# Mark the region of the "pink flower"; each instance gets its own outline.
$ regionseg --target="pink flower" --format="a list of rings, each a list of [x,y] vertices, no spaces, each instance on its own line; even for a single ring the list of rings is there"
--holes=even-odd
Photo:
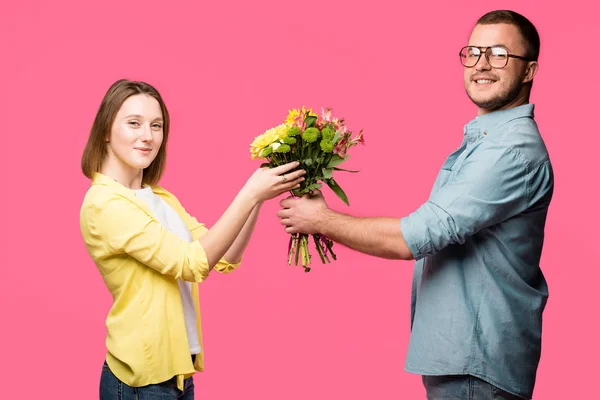
[[[292,125],[292,126],[296,126],[300,128],[303,132],[306,129],[305,116],[301,114],[301,115],[294,117],[294,119]]]
[[[326,123],[326,120],[325,122],[320,114],[318,117],[317,115],[317,119],[315,123],[315,124],[319,130],[322,130],[324,127]]]
[[[351,140],[352,144],[356,145],[357,144],[364,144],[363,130],[361,128],[361,130],[356,137]]]
[[[327,110],[324,110],[322,107],[321,109],[321,117],[323,121],[327,122],[331,122],[331,113],[332,109],[331,108],[327,108]]]
[[[344,135],[347,131],[347,129],[344,125],[344,121],[337,118],[333,118],[331,121],[334,127],[334,129],[336,132],[340,132]]]
[[[343,158],[345,157],[348,147],[348,142],[346,137],[344,136],[336,145],[333,151],[333,153]]]

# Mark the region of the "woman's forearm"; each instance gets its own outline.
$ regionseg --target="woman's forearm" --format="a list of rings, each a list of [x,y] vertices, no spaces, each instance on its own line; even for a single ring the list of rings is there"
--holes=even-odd
[[[212,269],[232,246],[246,224],[256,206],[265,201],[298,187],[303,180],[304,170],[289,171],[299,166],[299,162],[291,162],[284,165],[272,168],[260,168],[255,171],[221,217],[208,232],[199,239],[207,258],[209,269]],[[234,256],[239,256],[247,243],[257,218],[253,216],[246,232],[240,240],[240,246],[236,244],[232,258],[239,258]]]
[[[206,254],[210,269],[212,269],[220,259],[224,257],[225,253],[230,249],[245,226],[251,215],[258,212],[253,212],[259,204],[255,201],[243,190],[240,191],[231,204],[215,224],[209,230],[205,235],[198,239]]]
[[[231,263],[236,263],[240,261],[253,233],[262,204],[263,203],[258,203],[254,208],[241,231],[229,249],[224,256],[225,260]]]

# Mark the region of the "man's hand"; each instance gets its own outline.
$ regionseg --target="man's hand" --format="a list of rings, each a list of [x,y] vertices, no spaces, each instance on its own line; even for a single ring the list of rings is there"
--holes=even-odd
[[[324,198],[319,191],[315,191],[312,195],[307,194],[301,198],[288,198],[281,201],[279,205],[283,208],[276,214],[280,219],[281,224],[285,226],[285,231],[290,234],[295,233],[299,233],[312,234],[321,233],[319,228],[320,224],[326,217],[329,210]]]

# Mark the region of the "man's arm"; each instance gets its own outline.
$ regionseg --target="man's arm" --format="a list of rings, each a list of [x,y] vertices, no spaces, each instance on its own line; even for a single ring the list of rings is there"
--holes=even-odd
[[[286,226],[286,232],[291,233],[301,232],[311,234],[317,233],[322,234],[334,241],[342,244],[352,249],[371,255],[383,258],[409,260],[414,258],[402,235],[400,219],[396,218],[379,217],[369,218],[354,217],[336,212],[329,209],[321,193],[317,191],[316,195],[307,195],[299,199],[290,198],[280,201],[282,209],[278,213],[282,225]]]
[[[399,218],[385,217],[355,217],[328,210],[324,214],[322,219],[317,226],[318,231],[332,240],[350,248],[369,255],[390,259],[412,260],[413,256],[406,244],[403,237]]]
[[[430,199],[405,218],[360,218],[343,215],[329,210],[321,194],[295,199],[286,199],[280,203],[283,209],[279,211],[278,215],[287,232],[321,233],[353,249],[380,257],[402,259],[418,259],[435,254],[450,244],[463,244],[468,237],[487,227],[506,220],[526,210],[535,193],[545,193],[549,187],[547,183],[551,181],[551,175],[545,163],[532,170],[521,154],[501,143],[488,141],[474,154],[466,160],[450,182],[437,190]],[[528,176],[535,176],[534,181],[539,182],[532,188],[529,184]]]

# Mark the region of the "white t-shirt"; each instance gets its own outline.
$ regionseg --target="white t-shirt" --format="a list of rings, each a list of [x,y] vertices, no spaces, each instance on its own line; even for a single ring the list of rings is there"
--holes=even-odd
[[[142,189],[135,190],[135,195],[145,201],[164,228],[173,233],[183,240],[190,242],[192,241],[192,237],[187,227],[184,222],[174,209],[167,204],[162,198],[154,193],[150,187],[147,186]],[[187,334],[191,354],[197,354],[201,352],[196,323],[196,315],[191,290],[191,283],[182,280],[178,280],[184,312]]]

